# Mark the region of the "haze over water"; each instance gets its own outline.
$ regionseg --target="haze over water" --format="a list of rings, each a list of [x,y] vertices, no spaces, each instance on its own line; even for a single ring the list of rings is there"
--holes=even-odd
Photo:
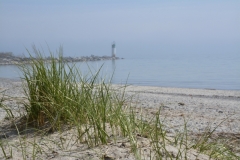
[[[10,0],[1,0],[0,5],[0,52],[12,52],[16,55],[26,54],[26,48],[31,49],[31,45],[34,44],[39,48],[44,50],[46,55],[48,55],[48,45],[53,52],[62,44],[64,49],[64,56],[71,56],[75,57],[80,56],[101,55],[111,55],[111,45],[114,40],[116,42],[117,56],[125,58],[124,60],[110,61],[105,61],[103,72],[110,75],[115,68],[114,83],[123,83],[128,79],[129,84],[174,87],[201,88],[224,89],[240,89],[240,1],[236,0],[200,1],[153,1],[149,2],[141,1],[110,1],[105,0],[101,1],[69,1],[54,0],[50,1]],[[17,73],[15,66],[0,66],[0,77],[15,78]],[[99,67],[104,62],[88,62],[95,68]],[[80,66],[85,69],[87,65],[83,64]]]
[[[83,62],[78,62],[76,66],[80,68],[83,73],[84,74],[88,72],[88,66],[95,72],[103,65],[102,72],[102,76],[109,80],[114,72],[114,75],[112,81],[114,83],[121,84],[125,84],[151,86],[178,87],[193,88],[212,89],[235,90],[240,90],[240,68],[239,61],[240,55],[228,55],[216,56],[200,55],[191,57],[187,55],[176,56],[178,55],[173,54],[166,56],[166,55],[161,58],[132,58],[120,60],[110,61],[112,60],[107,61]],[[6,78],[19,79],[20,73],[16,66],[8,65],[10,66],[0,66],[0,77]]]

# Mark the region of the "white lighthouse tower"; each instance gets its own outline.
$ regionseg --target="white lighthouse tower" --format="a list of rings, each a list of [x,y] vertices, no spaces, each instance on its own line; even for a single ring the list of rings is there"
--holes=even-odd
[[[116,54],[116,47],[115,42],[113,42],[112,47],[112,58],[115,58]]]

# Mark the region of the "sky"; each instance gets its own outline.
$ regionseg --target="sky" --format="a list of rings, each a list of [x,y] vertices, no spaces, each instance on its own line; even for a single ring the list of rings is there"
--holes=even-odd
[[[80,0],[72,0],[68,1],[60,0],[43,0],[39,1],[27,0],[0,0],[0,52],[12,52],[16,55],[27,54],[26,49],[30,50],[33,44],[47,52],[48,45],[52,51],[57,50],[61,44],[63,47],[65,56],[70,56],[111,55],[111,45],[114,40],[116,44],[117,56],[126,58],[147,57],[161,57],[158,55],[171,54],[240,54],[240,0],[200,0],[196,1],[188,0],[174,0],[170,1],[164,0],[153,0],[149,1],[133,0],[90,0],[86,1]]]

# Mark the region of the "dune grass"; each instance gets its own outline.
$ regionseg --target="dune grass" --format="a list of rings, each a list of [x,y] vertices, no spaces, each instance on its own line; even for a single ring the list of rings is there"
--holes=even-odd
[[[20,67],[23,72],[25,84],[24,89],[26,95],[29,103],[25,105],[28,121],[28,123],[32,123],[39,128],[46,126],[48,127],[48,131],[60,131],[64,125],[77,126],[80,140],[82,135],[86,134],[95,140],[92,144],[96,145],[100,143],[106,143],[108,136],[106,133],[106,123],[109,123],[112,128],[118,128],[118,126],[123,126],[119,129],[124,133],[127,131],[126,126],[121,125],[125,115],[122,106],[124,102],[124,92],[116,94],[111,89],[110,81],[107,82],[99,76],[100,69],[95,73],[90,72],[90,74],[84,76],[78,71],[74,65],[71,66],[63,62],[62,56],[62,48],[59,49],[59,56],[57,59],[53,57],[51,52],[51,61],[46,63],[40,52],[35,49],[34,51],[38,58],[34,60],[30,65],[21,65]],[[93,130],[93,134],[89,132]]]
[[[196,153],[200,155],[201,153],[208,154],[207,158],[226,159],[236,159],[240,158],[224,145],[213,142],[208,142],[215,129],[205,133],[201,137],[195,141],[190,141],[188,137],[189,135],[187,127],[187,123],[183,124],[183,132],[179,133],[173,138],[168,137],[167,133],[160,119],[161,113],[161,106],[157,113],[152,118],[146,117],[142,114],[136,114],[134,106],[130,106],[126,101],[131,101],[131,98],[125,96],[125,91],[126,85],[116,89],[111,83],[111,79],[107,81],[100,76],[100,72],[101,68],[95,73],[90,72],[86,75],[82,75],[80,69],[76,68],[74,64],[70,65],[63,62],[62,50],[61,46],[58,51],[58,57],[56,58],[51,54],[50,60],[46,62],[40,51],[34,48],[34,53],[38,58],[32,60],[32,63],[19,65],[23,75],[23,87],[28,103],[24,103],[26,116],[20,120],[24,122],[24,129],[20,130],[18,125],[14,121],[14,117],[12,117],[19,136],[18,147],[5,140],[0,140],[0,145],[4,158],[13,158],[12,147],[16,147],[22,151],[22,159],[26,159],[30,156],[33,159],[41,158],[41,155],[48,150],[53,150],[47,145],[41,146],[41,144],[50,142],[57,145],[60,149],[67,150],[74,145],[84,143],[90,148],[102,145],[106,145],[110,142],[116,142],[119,137],[123,137],[127,138],[131,149],[137,159],[190,159],[189,155],[193,149],[197,151]],[[138,142],[139,137],[149,139],[151,148],[149,154],[146,158],[142,152]],[[26,132],[30,128],[35,128],[38,134],[41,133],[41,140],[35,136],[30,141],[27,137]],[[57,142],[51,139],[42,140],[44,136],[50,133],[59,133],[59,141]],[[61,134],[72,129],[76,132],[66,138]],[[7,107],[0,102],[1,107],[5,109],[9,115],[12,114]],[[107,158],[103,155],[102,159]],[[32,56],[30,51],[28,55]]]

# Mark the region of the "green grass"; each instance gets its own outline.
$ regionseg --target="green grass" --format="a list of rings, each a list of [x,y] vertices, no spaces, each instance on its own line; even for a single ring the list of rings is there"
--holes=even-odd
[[[101,143],[105,144],[109,136],[106,132],[106,124],[109,123],[112,128],[115,127],[121,126],[121,121],[125,115],[122,106],[124,102],[124,93],[121,95],[114,93],[111,88],[110,82],[107,82],[99,77],[100,69],[95,73],[91,73],[84,77],[74,65],[71,66],[63,62],[62,56],[62,48],[60,48],[58,60],[52,56],[50,62],[46,63],[40,52],[35,49],[35,53],[38,58],[28,65],[24,64],[20,66],[24,76],[23,79],[26,82],[24,88],[25,93],[28,99],[29,103],[25,105],[28,121],[28,123],[33,124],[39,128],[48,126],[48,131],[61,131],[63,125],[68,125],[78,127],[79,138],[84,135],[88,135],[89,139],[93,138],[93,141],[89,144],[94,145]],[[123,125],[120,129],[125,133],[126,129]]]
[[[25,111],[25,116],[19,120],[25,126],[21,130],[16,122],[10,109],[5,106],[0,102],[1,107],[5,109],[12,120],[18,133],[18,145],[14,144],[6,140],[0,140],[0,145],[3,157],[8,158],[13,156],[12,147],[20,149],[22,153],[22,159],[29,157],[36,159],[49,150],[55,152],[53,148],[46,143],[50,142],[62,150],[69,150],[78,144],[86,144],[90,149],[102,145],[106,145],[111,142],[116,143],[120,137],[126,138],[130,145],[131,151],[135,155],[136,159],[145,159],[139,143],[139,138],[149,139],[151,148],[149,151],[150,155],[148,158],[153,159],[187,159],[192,149],[208,155],[213,158],[220,159],[239,159],[230,149],[228,149],[225,145],[209,141],[215,129],[202,135],[197,141],[190,141],[189,134],[187,128],[187,121],[183,126],[183,132],[177,134],[174,138],[170,138],[167,134],[164,125],[160,119],[161,113],[161,106],[157,114],[152,117],[145,117],[141,112],[137,114],[135,106],[130,106],[128,102],[132,99],[125,96],[125,91],[126,85],[116,89],[111,83],[111,79],[107,81],[100,76],[101,67],[95,74],[90,69],[88,75],[81,75],[80,69],[73,64],[71,65],[64,63],[62,55],[63,55],[61,46],[58,51],[58,58],[54,57],[52,52],[50,52],[51,56],[50,61],[46,62],[40,51],[34,48],[34,53],[38,58],[32,60],[31,64],[23,64],[19,66],[23,74],[23,87],[28,103],[24,103]],[[31,128],[35,128],[34,139],[28,139],[26,132]],[[59,140],[55,141],[50,138],[45,137],[51,133],[59,133]],[[62,135],[69,130],[75,130],[71,136],[64,136]],[[30,51],[28,55],[32,56]]]

